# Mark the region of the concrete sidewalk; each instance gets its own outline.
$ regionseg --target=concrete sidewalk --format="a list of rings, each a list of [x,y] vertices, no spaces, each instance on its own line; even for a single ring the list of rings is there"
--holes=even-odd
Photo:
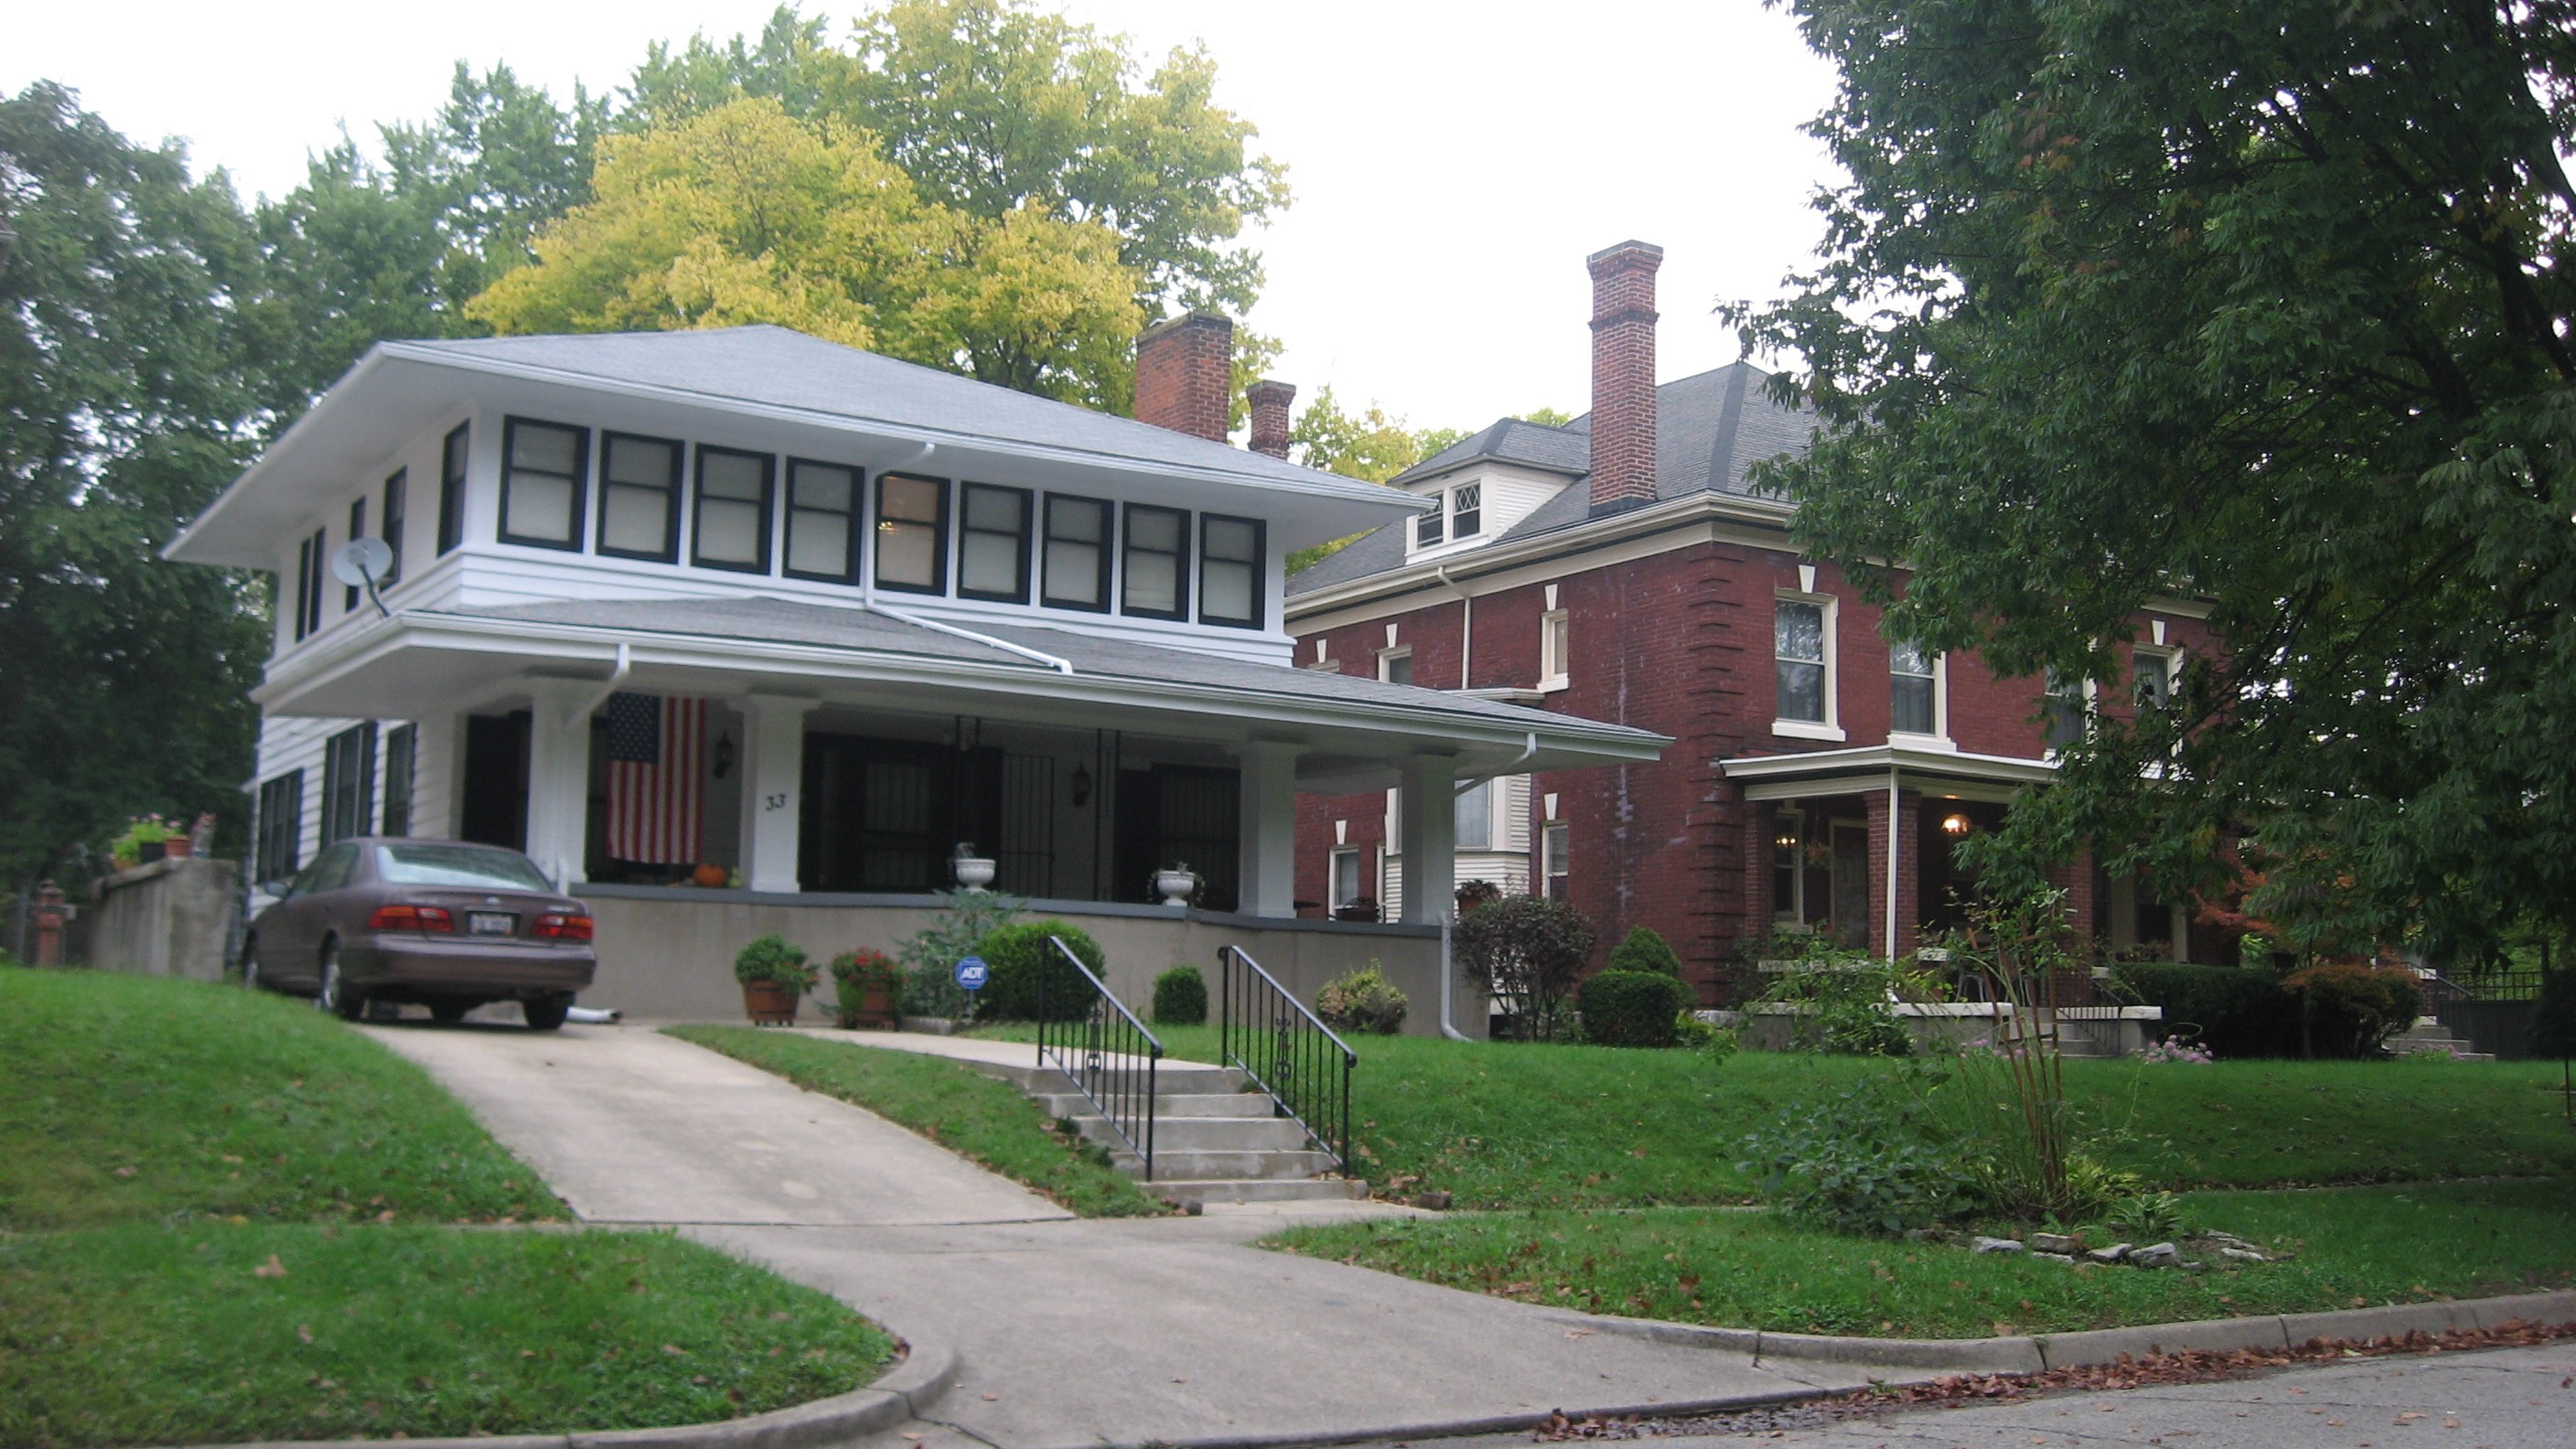
[[[1322,1440],[1518,1419],[1550,1409],[1620,1411],[1748,1401],[1866,1383],[1868,1369],[1815,1362],[1756,1366],[1749,1354],[1596,1332],[1568,1314],[1242,1245],[1292,1221],[1386,1210],[1371,1204],[1295,1204],[1268,1211],[1211,1209],[1209,1217],[1085,1222],[862,1111],[670,1038],[628,1028],[568,1028],[559,1034],[390,1027],[371,1034],[425,1066],[590,1221],[679,1223],[689,1235],[833,1294],[897,1332],[952,1342],[964,1362],[963,1384],[940,1403],[936,1420],[1001,1449],[1062,1449],[1106,1443]]]

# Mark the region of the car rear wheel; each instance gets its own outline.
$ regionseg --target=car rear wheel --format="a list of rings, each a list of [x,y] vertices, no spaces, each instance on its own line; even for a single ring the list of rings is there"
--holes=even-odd
[[[550,1032],[559,1029],[564,1023],[573,999],[570,994],[559,993],[522,1002],[523,1014],[528,1028],[533,1031]]]
[[[335,942],[324,945],[322,958],[320,984],[313,1002],[317,1008],[353,1022],[361,1019],[365,1013],[366,999],[363,994],[352,991],[346,985],[340,965],[338,948]]]

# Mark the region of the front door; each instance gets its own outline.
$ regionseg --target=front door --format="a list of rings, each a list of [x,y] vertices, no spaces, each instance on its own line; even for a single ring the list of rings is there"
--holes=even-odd
[[[1869,842],[1866,824],[1838,821],[1831,826],[1831,870],[1832,922],[1836,936],[1845,945],[1855,949],[1867,949],[1870,909],[1869,874]]]

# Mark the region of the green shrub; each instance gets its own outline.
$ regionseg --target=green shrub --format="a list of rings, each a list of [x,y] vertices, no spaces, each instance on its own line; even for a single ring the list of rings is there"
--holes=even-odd
[[[2164,1009],[2163,1032],[2199,1041],[2223,1061],[2249,1057],[2293,1057],[2299,1055],[2298,1009],[2278,974],[2267,967],[2196,965],[2169,963],[2126,963],[2113,967],[2114,991],[2125,998]]]
[[[833,957],[825,967],[835,986],[837,1024],[846,1029],[854,1026],[864,1009],[865,998],[871,988],[880,988],[899,996],[904,980],[903,970],[890,956],[870,948],[858,948]]]
[[[1940,1222],[1965,1206],[1970,1179],[1957,1144],[1942,1134],[1920,1101],[1880,1075],[1819,1104],[1793,1104],[1744,1140],[1748,1156],[1739,1168],[1755,1179],[1762,1194],[1785,1218],[1846,1232],[1891,1235]]]
[[[974,1009],[974,995],[956,984],[953,970],[960,959],[975,954],[986,935],[1014,918],[1024,903],[1000,892],[976,892],[958,889],[939,892],[943,907],[923,929],[901,943],[896,954],[905,971],[900,1011],[906,1015],[962,1020]]]
[[[1607,961],[1605,972],[1648,972],[1679,979],[1682,974],[1682,963],[1664,938],[1652,928],[1640,926],[1631,930],[1613,949]]]
[[[810,991],[817,982],[818,973],[803,949],[773,933],[749,942],[737,956],[734,967],[737,980],[744,985],[774,985],[802,993]]]
[[[1677,978],[1656,972],[1611,969],[1592,976],[1583,983],[1578,998],[1584,1038],[1591,1043],[1610,1046],[1667,1047],[1677,1044],[1676,1022],[1694,1001],[1691,991]]]
[[[1337,1032],[1393,1035],[1399,1031],[1409,1005],[1405,994],[1386,979],[1378,963],[1372,961],[1368,966],[1352,970],[1326,983],[1317,994],[1316,1014]]]
[[[1462,914],[1453,932],[1454,959],[1473,989],[1503,996],[1510,1004],[1512,1033],[1523,1040],[1552,1040],[1562,1023],[1567,1001],[1589,962],[1598,930],[1570,904],[1541,896],[1504,896]]]
[[[2410,970],[2372,967],[2354,963],[2326,963],[2303,969],[2282,981],[2297,1013],[2305,1053],[2312,1057],[2361,1058],[2379,1055],[2390,1038],[2407,1030],[2424,1011],[2418,976]]]
[[[1205,978],[1194,965],[1180,965],[1160,974],[1154,982],[1151,1014],[1156,1025],[1201,1025],[1207,1021],[1209,1001]]]
[[[1105,969],[1101,948],[1085,933],[1059,920],[1047,920],[1002,926],[986,934],[975,953],[986,962],[991,974],[978,1004],[979,1019],[1038,1020],[1042,1004],[1048,1020],[1075,1020],[1087,1014],[1096,996],[1090,985],[1049,939],[1058,938],[1096,976]]]
[[[1906,963],[1893,964],[1849,948],[1810,943],[1807,952],[1756,998],[1756,1004],[1788,1006],[1789,1049],[1840,1054],[1903,1057],[1912,1053],[1913,1037],[1895,1011],[1896,1002],[1939,1000],[1945,991],[1925,968]]]

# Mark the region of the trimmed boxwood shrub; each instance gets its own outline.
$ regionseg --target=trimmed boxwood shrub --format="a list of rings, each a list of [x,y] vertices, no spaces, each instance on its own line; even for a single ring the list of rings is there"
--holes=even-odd
[[[2300,1011],[2280,977],[2269,968],[2165,963],[2129,963],[2114,967],[2113,984],[2125,997],[2164,1009],[2161,1033],[2196,1039],[2222,1061],[2243,1057],[2294,1057],[2300,1055]]]
[[[987,986],[979,994],[977,1018],[988,1020],[1038,1020],[1042,993],[1048,1018],[1070,1021],[1086,1015],[1095,996],[1090,986],[1050,943],[1049,937],[1058,937],[1096,976],[1104,971],[1104,957],[1098,945],[1086,933],[1058,919],[1000,926],[985,935],[976,952],[991,970]]]
[[[1180,965],[1157,976],[1153,987],[1151,1017],[1156,1025],[1201,1025],[1207,1021],[1209,1000],[1204,977],[1194,965]]]
[[[1682,974],[1682,964],[1677,955],[1661,935],[1650,927],[1640,926],[1633,929],[1612,949],[1604,972],[1649,972],[1679,979]]]
[[[2378,1056],[2390,1038],[2406,1031],[2424,1011],[2418,977],[2412,970],[2370,967],[2356,963],[2327,963],[2306,968],[2285,979],[2282,985],[2294,1003],[2304,1054],[2317,1057],[2360,1058]]]
[[[1406,995],[1385,977],[1377,961],[1329,980],[1319,991],[1315,1006],[1317,1016],[1338,1033],[1394,1034],[1399,1032],[1409,1004]]]
[[[1677,1018],[1694,1003],[1691,991],[1676,978],[1656,972],[1608,970],[1588,978],[1580,988],[1579,1003],[1584,1039],[1595,1044],[1616,1046],[1669,1047],[1678,1041]]]

